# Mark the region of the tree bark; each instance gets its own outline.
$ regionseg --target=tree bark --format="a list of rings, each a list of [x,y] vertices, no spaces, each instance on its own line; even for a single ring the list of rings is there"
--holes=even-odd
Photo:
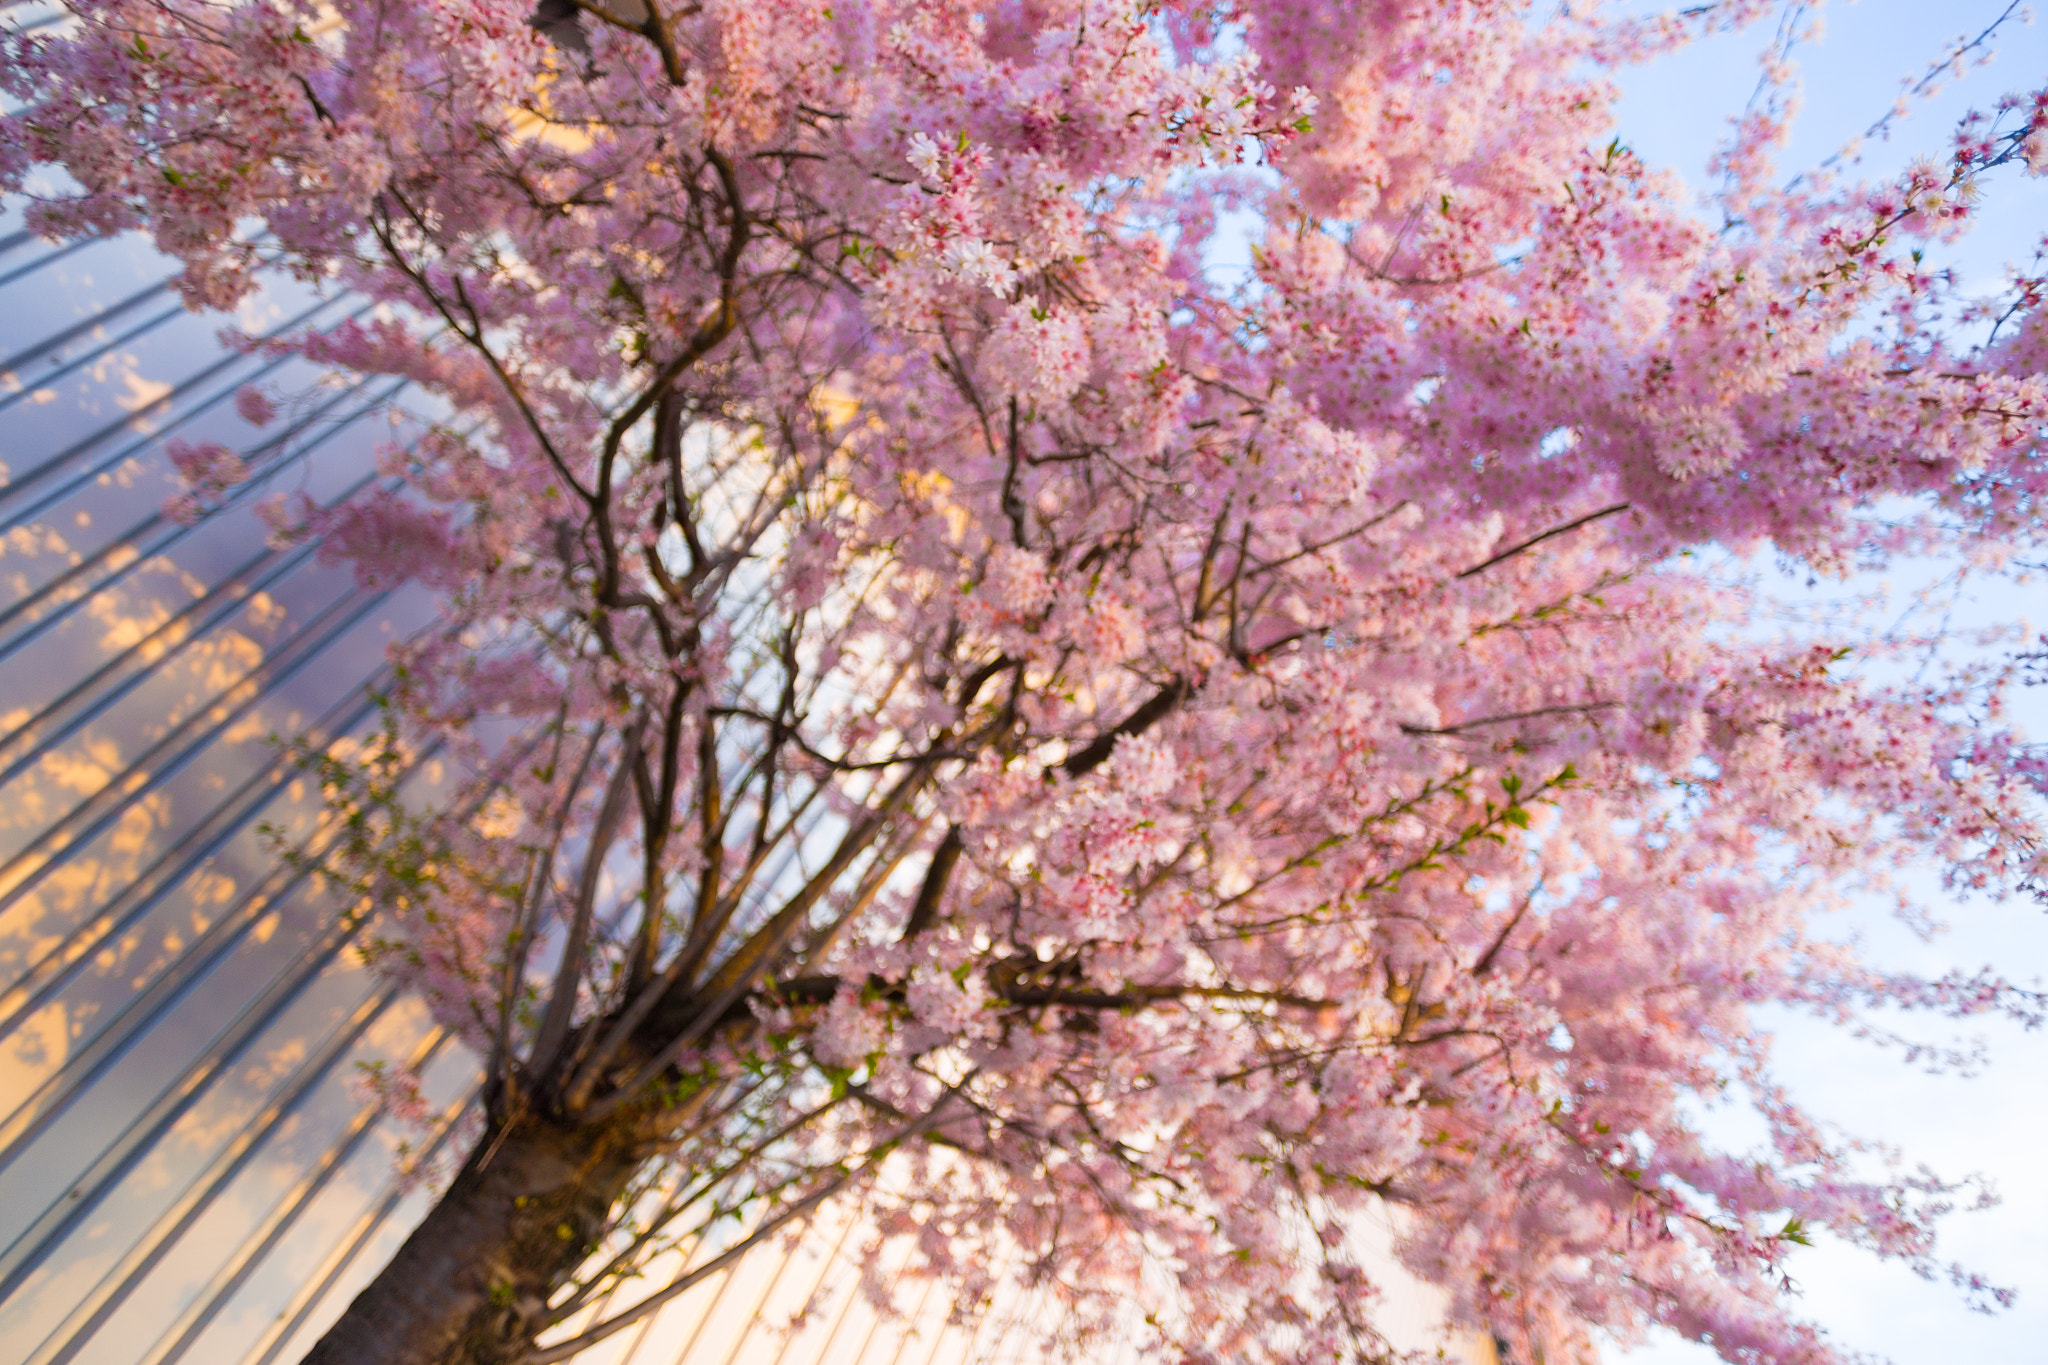
[[[644,1156],[632,1120],[585,1128],[529,1115],[506,1129],[498,1124],[485,1134],[445,1194],[382,1271],[311,1350],[302,1365],[509,1365],[525,1354],[542,1326],[548,1300],[585,1259],[610,1222]]]

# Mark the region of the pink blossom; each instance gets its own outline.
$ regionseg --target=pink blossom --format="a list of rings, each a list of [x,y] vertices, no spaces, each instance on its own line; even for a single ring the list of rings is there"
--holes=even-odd
[[[856,992],[843,988],[833,999],[811,1035],[812,1051],[823,1064],[845,1068],[857,1068],[866,1064],[881,1047],[885,1037],[885,1027],[880,1012],[863,1003]]]
[[[991,336],[986,361],[991,375],[1001,389],[1040,401],[1055,402],[1067,399],[1087,379],[1092,352],[1083,320],[1072,311],[1058,310],[1050,312],[1028,301],[1010,305]]]
[[[173,439],[167,446],[167,453],[173,465],[190,484],[210,490],[219,490],[238,482],[247,477],[247,469],[239,455],[216,443],[195,444]]]
[[[268,425],[275,418],[276,409],[267,396],[253,386],[244,386],[236,391],[235,407],[238,414],[251,425],[261,427]]]
[[[1054,589],[1042,558],[1035,553],[1000,544],[990,552],[986,572],[977,592],[1001,613],[1014,616],[1033,616],[1044,610],[1052,598]]]
[[[1976,1062],[1885,1017],[2041,1019],[2041,999],[1994,968],[1931,978],[1879,970],[1814,924],[1852,895],[1924,866],[1971,894],[2044,895],[2048,757],[2003,714],[2037,658],[1950,667],[1951,652],[1848,617],[1786,625],[1764,591],[1713,566],[1762,547],[1820,574],[1920,557],[2001,576],[2042,557],[2048,346],[2038,271],[1968,312],[1924,255],[2040,162],[2048,91],[2007,97],[1893,178],[1788,174],[1791,24],[1714,166],[1716,231],[1616,133],[1604,70],[1779,11],[1752,0],[1645,17],[1597,2],[1248,0],[1233,7],[711,0],[541,32],[526,0],[309,5],[78,0],[66,24],[0,39],[0,184],[47,236],[149,231],[195,306],[231,307],[273,272],[337,283],[371,304],[351,320],[241,345],[262,359],[405,383],[376,484],[331,506],[299,493],[256,503],[275,545],[314,539],[367,590],[427,589],[440,618],[394,646],[386,729],[319,762],[339,841],[321,871],[369,912],[367,957],[500,1074],[481,1142],[632,1142],[665,1152],[648,1179],[691,1199],[646,1246],[682,1245],[731,1208],[766,1224],[809,1199],[851,1199],[908,1264],[979,1303],[1022,1247],[1082,1354],[1137,1326],[1146,1358],[1281,1365],[1394,1354],[1358,1247],[1389,1197],[1414,1212],[1397,1254],[1517,1359],[1583,1360],[1658,1323],[1741,1361],[1839,1362],[1785,1291],[1784,1258],[1813,1227],[1998,1303],[1999,1285],[1937,1258],[1937,1227],[1976,1187],[1881,1163],[1804,1112],[1769,1070],[1770,1012],[1793,1005],[1932,1066]],[[456,1267],[447,1303],[490,1302],[517,1355],[585,1261],[575,1241]],[[252,473],[226,446],[173,442],[178,519],[202,516]],[[1259,222],[1248,280],[1209,269],[1234,214]],[[1765,1137],[1731,1152],[1694,1115],[1732,1098]],[[235,411],[260,426],[294,395],[242,390]]]

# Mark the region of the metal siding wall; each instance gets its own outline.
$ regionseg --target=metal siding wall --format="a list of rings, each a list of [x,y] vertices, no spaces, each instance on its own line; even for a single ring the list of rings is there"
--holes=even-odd
[[[473,1065],[438,1043],[418,1006],[394,999],[350,957],[332,905],[275,857],[259,825],[302,837],[312,826],[311,793],[274,746],[272,735],[342,736],[362,727],[384,642],[430,619],[424,597],[367,593],[305,549],[269,550],[251,504],[273,488],[337,498],[369,477],[377,427],[363,417],[391,391],[340,385],[276,434],[254,432],[232,412],[232,392],[252,378],[311,388],[315,372],[234,354],[216,340],[221,320],[186,313],[165,286],[166,263],[134,238],[56,249],[17,231],[0,233],[0,682],[0,1336],[0,1358],[43,1363],[243,1359],[316,1260],[387,1200],[393,1136],[364,1121],[350,1084],[356,1062],[421,1057],[451,1104],[469,1093]],[[188,528],[163,517],[159,505],[176,489],[162,450],[168,436],[241,447],[259,473],[227,509]],[[244,308],[236,324],[257,333],[334,318],[353,305],[283,288]]]
[[[442,1039],[417,1003],[395,996],[355,961],[334,900],[278,859],[263,827],[317,840],[317,795],[278,752],[278,735],[341,739],[364,732],[385,644],[431,619],[423,595],[367,592],[308,547],[269,549],[253,504],[274,490],[336,500],[372,481],[383,408],[408,398],[390,383],[342,382],[298,361],[269,362],[234,353],[217,340],[222,319],[187,313],[166,285],[167,263],[135,237],[53,248],[0,217],[0,903],[0,1365],[262,1365],[294,1361],[425,1211],[427,1196],[394,1179],[403,1134],[367,1115],[351,1082],[360,1063],[420,1061],[441,1116],[425,1154],[447,1156],[476,1080],[475,1060]],[[884,1324],[850,1291],[863,1238],[842,1221],[815,1229],[801,1246],[762,1252],[584,1357],[595,1365],[841,1365],[1011,1358],[1024,1332],[946,1330],[938,1296],[917,1290],[908,1324]],[[178,487],[164,452],[171,437],[231,445],[258,471],[219,512],[183,527],[160,510]],[[233,323],[256,335],[340,319],[359,305],[284,285],[245,307]],[[232,394],[249,381],[320,399],[261,433],[233,413]],[[808,1305],[801,1330],[780,1330]]]
[[[279,859],[265,826],[294,841],[319,840],[316,793],[279,753],[278,735],[345,742],[368,725],[384,646],[432,619],[424,594],[367,592],[308,547],[269,549],[253,504],[274,490],[334,501],[371,482],[385,408],[408,400],[394,384],[343,381],[297,361],[266,362],[224,348],[218,318],[185,313],[165,284],[168,264],[135,237],[52,248],[0,215],[0,710],[0,1365],[290,1365],[378,1268],[428,1204],[394,1179],[402,1141],[422,1142],[428,1157],[456,1154],[477,1063],[356,962],[335,900]],[[855,1220],[828,1214],[798,1242],[761,1251],[580,1358],[591,1365],[925,1365],[1035,1361],[1049,1300],[1033,1293],[950,1327],[942,1294],[911,1286],[900,1322],[883,1322],[856,1291],[867,1239]],[[255,474],[220,511],[186,528],[160,511],[177,486],[163,449],[172,436],[241,449]],[[360,1063],[419,1062],[440,1119],[425,1137],[373,1120],[351,1083]],[[244,307],[235,324],[258,335],[341,318],[360,305],[284,285]],[[234,414],[234,390],[251,381],[319,398],[261,433]]]

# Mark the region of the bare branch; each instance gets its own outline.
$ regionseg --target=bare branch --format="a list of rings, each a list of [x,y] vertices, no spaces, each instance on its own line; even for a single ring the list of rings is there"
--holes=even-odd
[[[1458,577],[1462,579],[1475,576],[1541,543],[1607,517],[1630,510],[1632,504],[1622,502],[1608,506],[1541,533],[1498,553],[1479,564],[1460,571]]]

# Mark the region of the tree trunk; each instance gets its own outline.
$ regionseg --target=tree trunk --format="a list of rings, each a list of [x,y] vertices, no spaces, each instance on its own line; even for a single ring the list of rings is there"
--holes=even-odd
[[[603,1233],[641,1160],[630,1121],[597,1127],[579,1127],[528,1116],[507,1131],[496,1126],[485,1134],[447,1191],[388,1264],[304,1358],[303,1365],[502,1365],[523,1355],[542,1326],[548,1298],[580,1264]]]

